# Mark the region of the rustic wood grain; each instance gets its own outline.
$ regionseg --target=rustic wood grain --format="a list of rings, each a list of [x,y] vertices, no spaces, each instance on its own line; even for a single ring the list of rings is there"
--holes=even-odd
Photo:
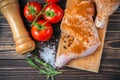
[[[65,67],[59,70],[62,71],[63,71],[63,75],[60,75],[56,76],[56,80],[120,80],[120,6],[117,11],[112,15],[110,16],[110,20],[108,26],[106,35],[104,47],[101,64],[100,68],[100,72],[98,74],[85,71],[81,70],[74,69],[66,67]],[[42,75],[38,74],[37,70],[34,69],[27,64],[25,59],[25,55],[18,55],[15,51],[15,46],[14,42],[12,38],[12,35],[11,30],[7,22],[4,18],[2,14],[0,12],[0,80],[46,80],[46,77]],[[23,8],[26,2],[26,0],[20,0],[21,11],[21,15],[23,16],[22,13]],[[64,8],[66,0],[61,0],[61,2],[59,2],[59,5],[63,7],[61,8]],[[26,27],[30,27],[29,26],[27,22],[23,17],[23,20],[26,25]],[[42,0],[35,0],[43,4],[45,2]],[[58,28],[59,24],[57,24],[53,26]]]
[[[120,67],[118,60],[103,60],[101,64],[101,69],[99,74],[97,74],[85,71],[73,69],[65,67],[62,69],[60,70],[64,72],[63,75],[58,76],[58,77],[56,77],[57,79],[58,80],[62,80],[58,78],[59,76],[60,78],[60,76],[64,78],[62,79],[64,80],[68,79],[71,80],[72,77],[72,80],[77,77],[79,76],[80,79],[83,79],[80,77],[86,78],[84,77],[88,77],[88,80],[92,80],[90,79],[96,80],[94,79],[99,80],[107,80],[105,79],[115,80],[112,78],[118,77],[119,79],[119,75],[120,71],[119,72]],[[0,74],[0,78],[4,77],[5,76],[15,77],[13,78],[12,79],[20,77],[23,77],[27,79],[35,77],[42,77],[42,75],[37,74],[37,70],[34,69],[27,64],[26,65],[26,61],[24,60],[0,60],[2,66],[0,68],[1,73]],[[8,61],[12,62],[12,64],[10,63],[8,63]],[[19,80],[21,80],[20,78]],[[84,78],[83,80],[85,80]],[[112,63],[114,64],[111,64]],[[6,66],[7,65],[9,66]],[[103,79],[100,79],[101,78]]]

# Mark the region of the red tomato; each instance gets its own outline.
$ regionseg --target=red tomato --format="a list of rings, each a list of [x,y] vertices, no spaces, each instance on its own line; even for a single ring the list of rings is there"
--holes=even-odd
[[[44,20],[40,20],[34,24],[31,29],[31,33],[34,39],[38,41],[46,41],[50,39],[53,33],[53,29],[51,25],[47,22]]]
[[[45,0],[45,2],[57,3],[59,0]]]
[[[24,14],[25,18],[29,21],[33,21],[38,14],[42,9],[42,7],[39,3],[35,1],[30,1],[32,2],[29,2],[25,5],[24,10]],[[38,18],[40,18],[39,16]]]
[[[52,4],[48,4],[45,9],[44,11],[43,18],[49,22],[50,23],[57,23],[61,20],[63,16],[63,12],[62,8],[57,5],[58,4],[50,3]]]

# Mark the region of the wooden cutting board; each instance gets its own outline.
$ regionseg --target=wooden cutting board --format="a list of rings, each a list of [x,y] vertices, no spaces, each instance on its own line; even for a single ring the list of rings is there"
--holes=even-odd
[[[70,67],[83,70],[89,71],[93,72],[98,73],[101,60],[101,59],[103,48],[105,36],[107,27],[107,24],[104,29],[98,29],[99,36],[101,43],[101,44],[95,52],[90,55],[86,57],[72,60],[66,65],[69,67]],[[65,52],[65,49],[63,48],[64,44],[65,43],[61,40],[63,39],[60,39],[58,48],[57,57],[60,56],[60,53]],[[67,0],[66,7],[67,9],[68,7],[80,2],[82,0]],[[61,33],[61,36],[65,36],[65,34],[63,33]]]

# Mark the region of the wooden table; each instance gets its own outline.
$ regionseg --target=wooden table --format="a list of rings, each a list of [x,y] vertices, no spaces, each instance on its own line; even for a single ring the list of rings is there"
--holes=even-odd
[[[61,75],[55,76],[56,80],[120,80],[120,6],[117,11],[111,16],[109,22],[106,36],[105,41],[104,47],[101,64],[99,73],[94,73],[81,70],[74,69],[66,67],[59,69],[64,73]],[[12,38],[12,33],[10,28],[7,22],[1,13],[0,14],[0,80],[46,80],[46,77],[42,75],[38,74],[38,71],[34,69],[27,64],[25,59],[25,55],[20,55],[15,52],[15,46],[14,42]],[[22,13],[24,5],[26,4],[25,0],[20,0],[21,14],[23,18],[24,24],[25,22],[26,27],[29,27],[29,25],[24,18]],[[58,4],[63,8],[65,7],[66,0],[60,0],[62,1]],[[44,3],[43,0],[37,0],[42,4]],[[55,25],[53,26],[59,26],[59,24]]]

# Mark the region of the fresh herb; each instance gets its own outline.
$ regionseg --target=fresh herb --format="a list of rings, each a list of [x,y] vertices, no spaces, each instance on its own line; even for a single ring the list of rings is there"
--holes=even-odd
[[[61,74],[63,73],[56,70],[50,65],[49,64],[44,62],[40,59],[37,57],[27,57],[27,63],[29,64],[36,69],[38,69],[40,74],[46,75],[47,76],[47,80],[48,79],[54,80],[54,76],[60,74]],[[38,67],[38,63],[42,66],[43,66],[42,69],[39,65]]]

